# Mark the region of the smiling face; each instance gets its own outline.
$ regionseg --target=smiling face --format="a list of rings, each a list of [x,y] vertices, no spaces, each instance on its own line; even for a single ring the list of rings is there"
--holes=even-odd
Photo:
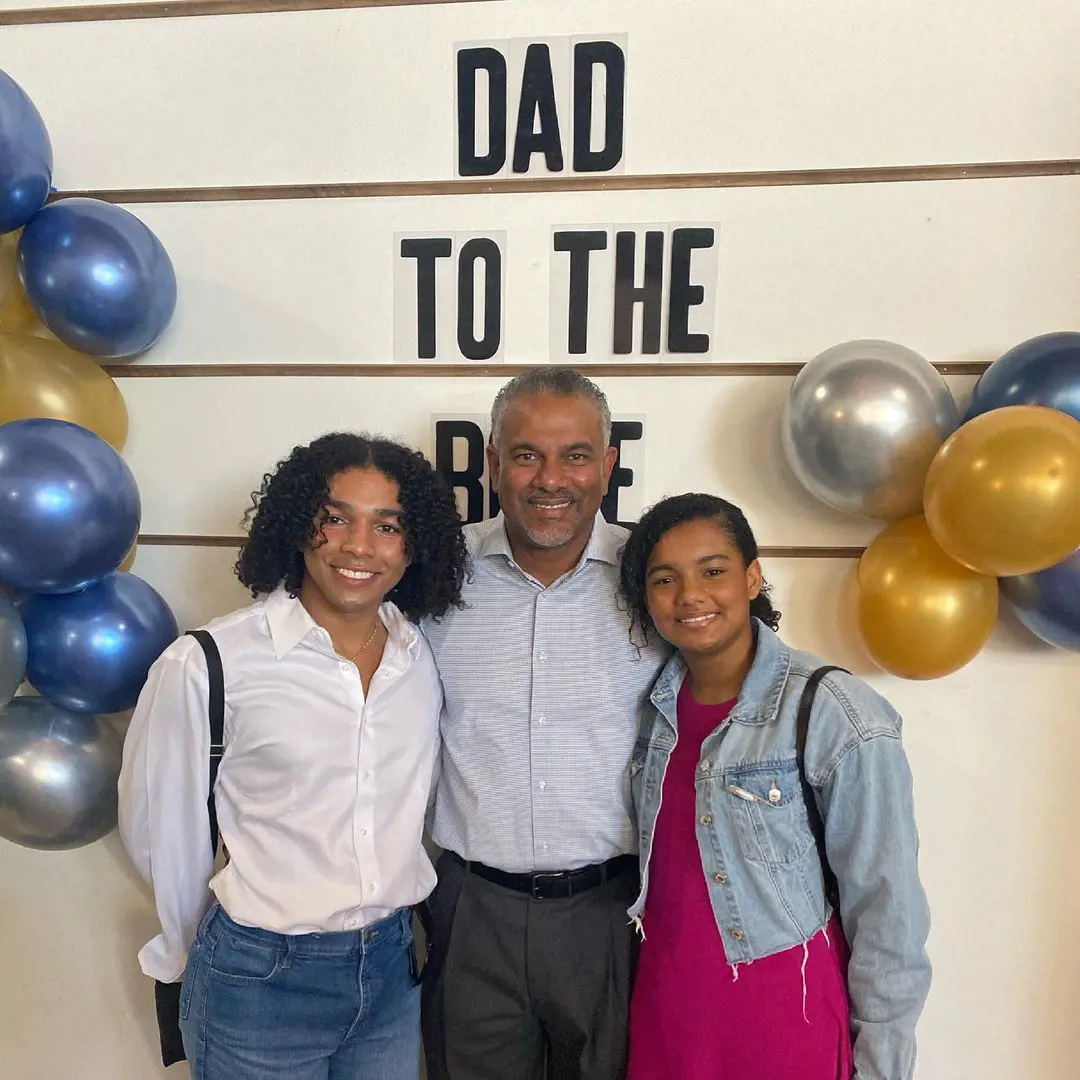
[[[649,558],[646,571],[646,601],[650,617],[660,635],[687,656],[718,656],[753,636],[749,604],[760,592],[762,584],[760,565],[756,559],[746,566],[737,547],[723,526],[713,518],[687,521],[671,529],[658,541]]]
[[[328,484],[329,498],[317,521],[318,533],[304,552],[305,577],[300,594],[300,600],[318,622],[320,613],[332,613],[339,616],[372,613],[402,578],[408,566],[398,485],[375,468],[352,468],[333,476]]]
[[[607,487],[617,452],[604,443],[602,417],[595,403],[582,396],[538,393],[510,401],[501,419],[498,447],[488,447],[489,464],[512,545],[516,548],[554,549],[586,544]]]

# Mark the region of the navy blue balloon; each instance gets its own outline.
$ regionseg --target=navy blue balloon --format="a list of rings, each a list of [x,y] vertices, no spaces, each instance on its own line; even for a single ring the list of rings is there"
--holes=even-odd
[[[1023,625],[1045,642],[1067,650],[1080,651],[1080,550],[1054,566],[1032,574],[1000,579],[1001,595],[1008,602]]]
[[[1035,337],[1012,348],[990,366],[981,376],[975,386],[971,403],[964,417],[964,422],[978,415],[998,408],[1021,404],[1045,406],[1061,411],[1080,421],[1080,332],[1056,332]]]
[[[35,592],[62,593],[79,589],[113,571],[121,563],[137,536],[142,506],[134,476],[116,450],[98,436],[77,425],[55,419],[25,419],[0,425],[0,580],[19,589]]]
[[[96,357],[113,358],[135,355],[154,345],[167,326],[176,306],[177,290],[174,268],[160,240],[141,220],[120,207],[92,199],[76,198],[55,201],[34,217],[19,239],[18,272],[30,305],[47,328],[68,346]]]
[[[150,585],[133,575],[119,571],[77,593],[56,596],[40,595],[30,598],[20,609],[27,636],[27,678],[42,696],[58,706],[77,713],[111,713],[134,707],[151,665],[178,634],[177,624],[166,602]]]
[[[5,73],[0,70],[0,233],[5,233],[22,227],[43,207],[51,189],[53,158],[50,140],[42,118],[30,99],[18,84]]]

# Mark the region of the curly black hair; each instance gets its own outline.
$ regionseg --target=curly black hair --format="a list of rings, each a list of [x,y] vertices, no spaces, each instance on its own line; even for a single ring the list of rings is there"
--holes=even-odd
[[[649,558],[662,537],[678,525],[691,521],[704,519],[716,522],[728,535],[738,549],[745,567],[758,557],[757,542],[742,510],[724,499],[709,494],[688,493],[665,499],[649,508],[634,527],[623,549],[620,573],[620,593],[628,608],[631,619],[631,637],[638,628],[646,644],[649,639],[649,631],[654,628],[646,603],[646,575]],[[770,587],[763,579],[759,595],[750,602],[750,615],[759,619],[774,631],[778,629],[781,613],[773,606]]]
[[[307,446],[298,446],[265,477],[242,521],[248,532],[235,567],[237,578],[256,598],[283,585],[290,595],[297,595],[305,578],[304,551],[320,532],[332,477],[352,468],[374,468],[398,485],[409,564],[400,582],[386,595],[412,621],[444,615],[452,606],[461,607],[461,589],[466,576],[467,554],[455,498],[446,483],[422,454],[396,442],[366,435],[340,432],[324,435]]]

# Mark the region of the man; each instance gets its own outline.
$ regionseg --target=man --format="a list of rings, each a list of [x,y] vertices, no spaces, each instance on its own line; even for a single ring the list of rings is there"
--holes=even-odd
[[[571,368],[537,368],[510,381],[494,400],[488,459],[501,505],[499,518],[465,528],[474,574],[463,590],[464,607],[426,626],[444,685],[442,768],[432,818],[432,839],[446,851],[438,863],[439,883],[430,903],[433,948],[424,987],[424,1030],[431,1080],[535,1080],[547,1073],[558,1080],[616,1080],[624,1074],[634,939],[625,910],[636,889],[636,833],[630,797],[628,767],[636,735],[639,708],[665,657],[659,646],[639,650],[630,640],[628,617],[616,601],[619,554],[627,533],[598,514],[617,454],[609,445],[610,411],[600,388]]]
[[[387,440],[335,432],[291,451],[256,493],[236,573],[258,602],[209,623],[215,649],[206,654],[188,635],[171,645],[151,669],[128,730],[119,785],[119,825],[124,846],[153,891],[162,931],[139,952],[142,970],[164,984],[183,980],[176,1019],[194,1077],[204,1080],[416,1079],[420,1068],[419,1004],[412,947],[412,908],[429,893],[435,874],[420,842],[437,750],[441,692],[431,653],[415,622],[444,613],[458,602],[467,558],[453,495],[421,454]],[[224,685],[224,753],[211,793],[210,658],[220,654]],[[229,862],[215,874],[208,797],[212,802]],[[174,1042],[173,1023],[162,1022],[162,1035]]]

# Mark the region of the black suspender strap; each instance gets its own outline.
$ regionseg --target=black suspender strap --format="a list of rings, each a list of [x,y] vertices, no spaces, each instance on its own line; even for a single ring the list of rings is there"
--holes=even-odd
[[[817,847],[823,875],[825,895],[831,907],[839,914],[839,889],[837,879],[829,864],[826,850],[824,825],[817,802],[816,792],[807,779],[805,763],[805,749],[815,694],[822,679],[831,672],[847,670],[834,665],[827,665],[818,668],[809,675],[800,699],[796,719],[796,750],[802,791],[809,823]]]
[[[219,766],[224,750],[224,711],[225,707],[223,667],[219,651],[213,636],[207,630],[192,630],[187,633],[197,640],[204,652],[208,671],[209,689],[208,717],[210,730],[209,781],[207,808],[210,826],[211,846],[216,857],[218,845],[218,829],[214,789]]]

